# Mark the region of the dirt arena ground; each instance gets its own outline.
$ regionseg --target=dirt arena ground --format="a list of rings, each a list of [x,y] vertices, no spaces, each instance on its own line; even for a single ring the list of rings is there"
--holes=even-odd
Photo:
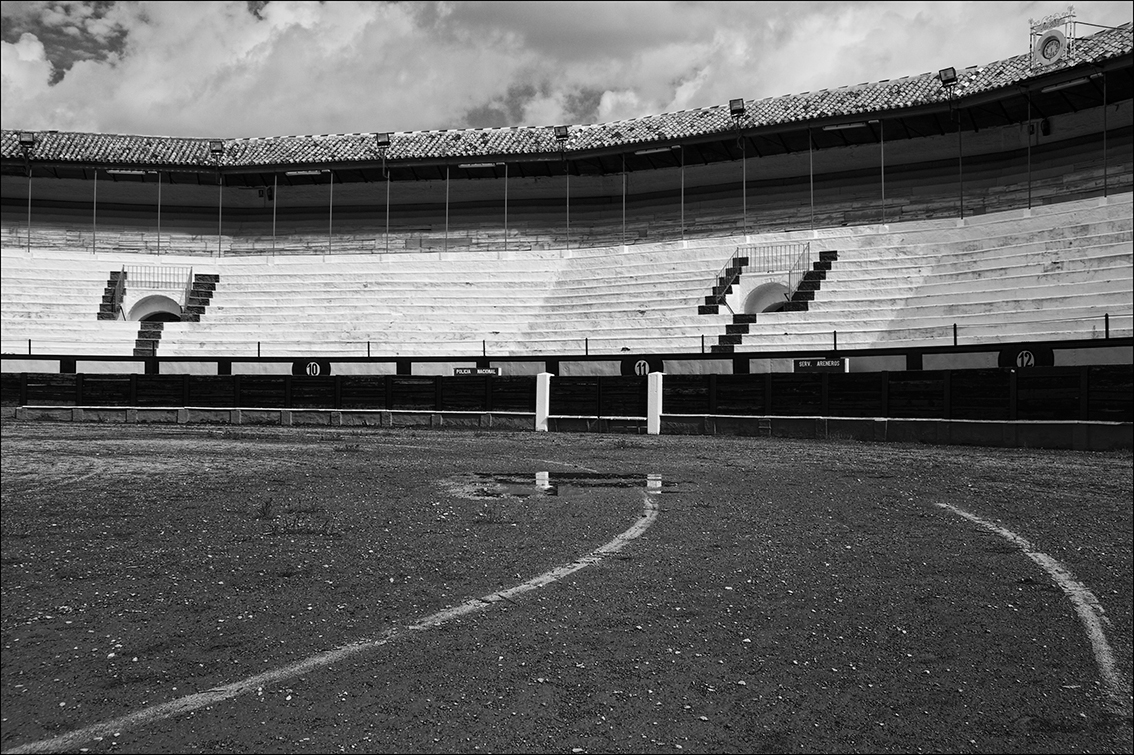
[[[7,752],[981,752],[1131,752],[1132,455],[710,437],[6,423],[2,426],[2,751]]]

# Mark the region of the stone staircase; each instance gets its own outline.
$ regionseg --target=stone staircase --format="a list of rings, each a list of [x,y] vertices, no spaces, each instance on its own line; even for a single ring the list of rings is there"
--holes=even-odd
[[[122,301],[125,290],[126,276],[125,270],[110,271],[106,287],[104,291],[97,316],[98,320],[117,320],[121,309]]]
[[[814,300],[834,262],[838,259],[838,251],[819,251],[819,260],[814,262],[811,269],[804,274],[795,290],[780,311],[808,311],[810,302]],[[744,336],[750,333],[750,325],[757,322],[758,314],[733,314],[733,322],[726,325],[725,334],[718,336],[718,343],[711,346],[710,353],[733,353],[736,347],[742,345]],[[713,296],[706,298],[706,307],[710,299],[718,295],[715,287]],[[715,306],[710,313],[716,313]]]
[[[781,311],[808,311],[810,301],[814,301],[816,293],[821,289],[822,284],[832,267],[832,263],[838,259],[838,251],[820,251],[818,261],[814,262],[812,270],[806,272],[790,298],[785,304]]]
[[[711,294],[706,296],[703,304],[698,306],[698,314],[719,314],[719,307],[724,302],[727,295],[732,292],[733,284],[738,281],[744,268],[748,265],[749,261],[747,257],[739,256],[734,256],[718,277],[717,282],[714,286]]]
[[[164,323],[160,321],[142,321],[140,325],[133,352],[135,357],[152,357],[157,355],[157,347],[162,335]]]
[[[199,322],[211,302],[220,278],[219,274],[194,274],[181,317],[182,322]],[[132,354],[137,357],[155,357],[164,331],[164,321],[141,321],[139,325],[139,329]]]
[[[182,322],[199,322],[210,303],[220,279],[219,274],[194,274],[193,280],[182,315]]]

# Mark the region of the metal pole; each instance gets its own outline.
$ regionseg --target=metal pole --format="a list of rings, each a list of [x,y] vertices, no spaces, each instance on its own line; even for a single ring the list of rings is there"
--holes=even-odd
[[[450,180],[450,167],[446,164],[445,205],[445,232],[443,250],[447,252],[447,248],[449,229],[449,214]]]
[[[504,190],[504,251],[507,251],[508,235],[508,181],[509,175],[507,162],[505,163]]]
[[[809,152],[809,170],[810,198],[811,230],[814,231],[815,227],[815,211],[814,188],[813,154],[811,129],[809,126],[808,130]]]
[[[334,173],[330,170],[329,199],[328,235],[328,252],[330,255],[332,248],[333,211],[333,197]]]
[[[1030,91],[1027,91],[1027,98],[1028,109],[1027,126],[1025,131],[1027,142],[1027,207],[1031,210],[1031,195],[1032,191],[1031,168],[1031,147],[1033,126],[1031,108]]]
[[[570,179],[569,166],[567,166],[566,179],[566,247],[569,251],[570,245]]]
[[[160,171],[158,171],[157,214],[157,251],[160,255],[161,218],[161,188],[162,188]]]
[[[98,172],[96,167],[94,170],[92,213],[92,254],[96,253],[97,247],[97,180]]]
[[[685,185],[684,176],[685,167],[683,146],[680,147],[681,171],[681,235],[683,242],[685,238],[685,217],[684,194],[684,189]]]
[[[964,220],[963,189],[963,146],[962,114],[959,108],[957,112],[958,134],[958,169],[959,183],[960,205],[960,219]]]
[[[1102,109],[1103,113],[1103,182],[1104,198],[1108,197],[1108,165],[1107,142],[1107,102],[1108,98],[1107,89],[1107,81],[1105,73],[1103,75],[1103,105]]]
[[[742,160],[742,226],[745,237],[747,235],[747,213],[746,190],[746,143],[741,138]]]
[[[885,225],[886,221],[885,177],[884,137],[884,121],[879,119],[880,150],[881,164],[881,190],[882,212],[882,224]]]
[[[386,238],[385,243],[386,247],[385,248],[386,253],[389,253],[390,203],[390,177],[388,173],[386,175],[386,227],[385,234]]]
[[[625,162],[625,153],[622,156],[622,243],[624,247],[626,243],[626,194],[627,180]]]
[[[223,180],[218,171],[218,257],[221,256],[221,237],[222,227],[223,205]]]
[[[32,172],[29,164],[28,171],[28,183],[27,192],[28,196],[27,207],[27,252],[30,256],[31,236],[31,222]]]
[[[272,252],[274,257],[275,252],[276,238],[276,223],[277,213],[276,208],[278,189],[278,174],[274,174],[273,179],[272,202]]]

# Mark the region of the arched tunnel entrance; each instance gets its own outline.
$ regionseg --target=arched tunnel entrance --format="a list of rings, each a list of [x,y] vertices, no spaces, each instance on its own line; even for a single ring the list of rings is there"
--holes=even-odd
[[[176,301],[167,296],[161,295],[150,295],[141,299],[131,308],[127,319],[132,321],[153,322],[180,322],[182,309]]]
[[[784,284],[777,282],[771,282],[760,285],[749,293],[744,301],[743,312],[747,314],[756,314],[766,312],[772,312],[780,310],[788,300],[789,290]]]

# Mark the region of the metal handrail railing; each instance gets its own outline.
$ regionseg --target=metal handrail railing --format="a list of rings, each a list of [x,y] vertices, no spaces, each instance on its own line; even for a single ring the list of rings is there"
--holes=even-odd
[[[738,247],[738,255],[749,257],[748,269],[754,273],[774,274],[785,274],[788,279],[788,298],[794,293],[811,263],[811,242],[795,242],[791,243],[750,245]]]
[[[182,315],[186,312],[189,305],[194,277],[193,276],[193,268],[189,267],[183,294]]]
[[[130,265],[125,267],[129,275],[132,287],[150,290],[180,290],[185,288],[185,276],[188,275],[191,281],[192,267],[176,266],[148,266]]]
[[[730,312],[734,312],[727,301],[727,294],[730,287],[740,276],[740,266],[739,261],[742,247],[738,246],[736,250],[717,274],[712,296],[714,303],[719,305],[723,304]]]
[[[128,274],[125,265],[121,269],[121,273],[117,280],[112,296],[113,311],[116,320],[121,313],[122,303],[124,298],[126,279]]]

